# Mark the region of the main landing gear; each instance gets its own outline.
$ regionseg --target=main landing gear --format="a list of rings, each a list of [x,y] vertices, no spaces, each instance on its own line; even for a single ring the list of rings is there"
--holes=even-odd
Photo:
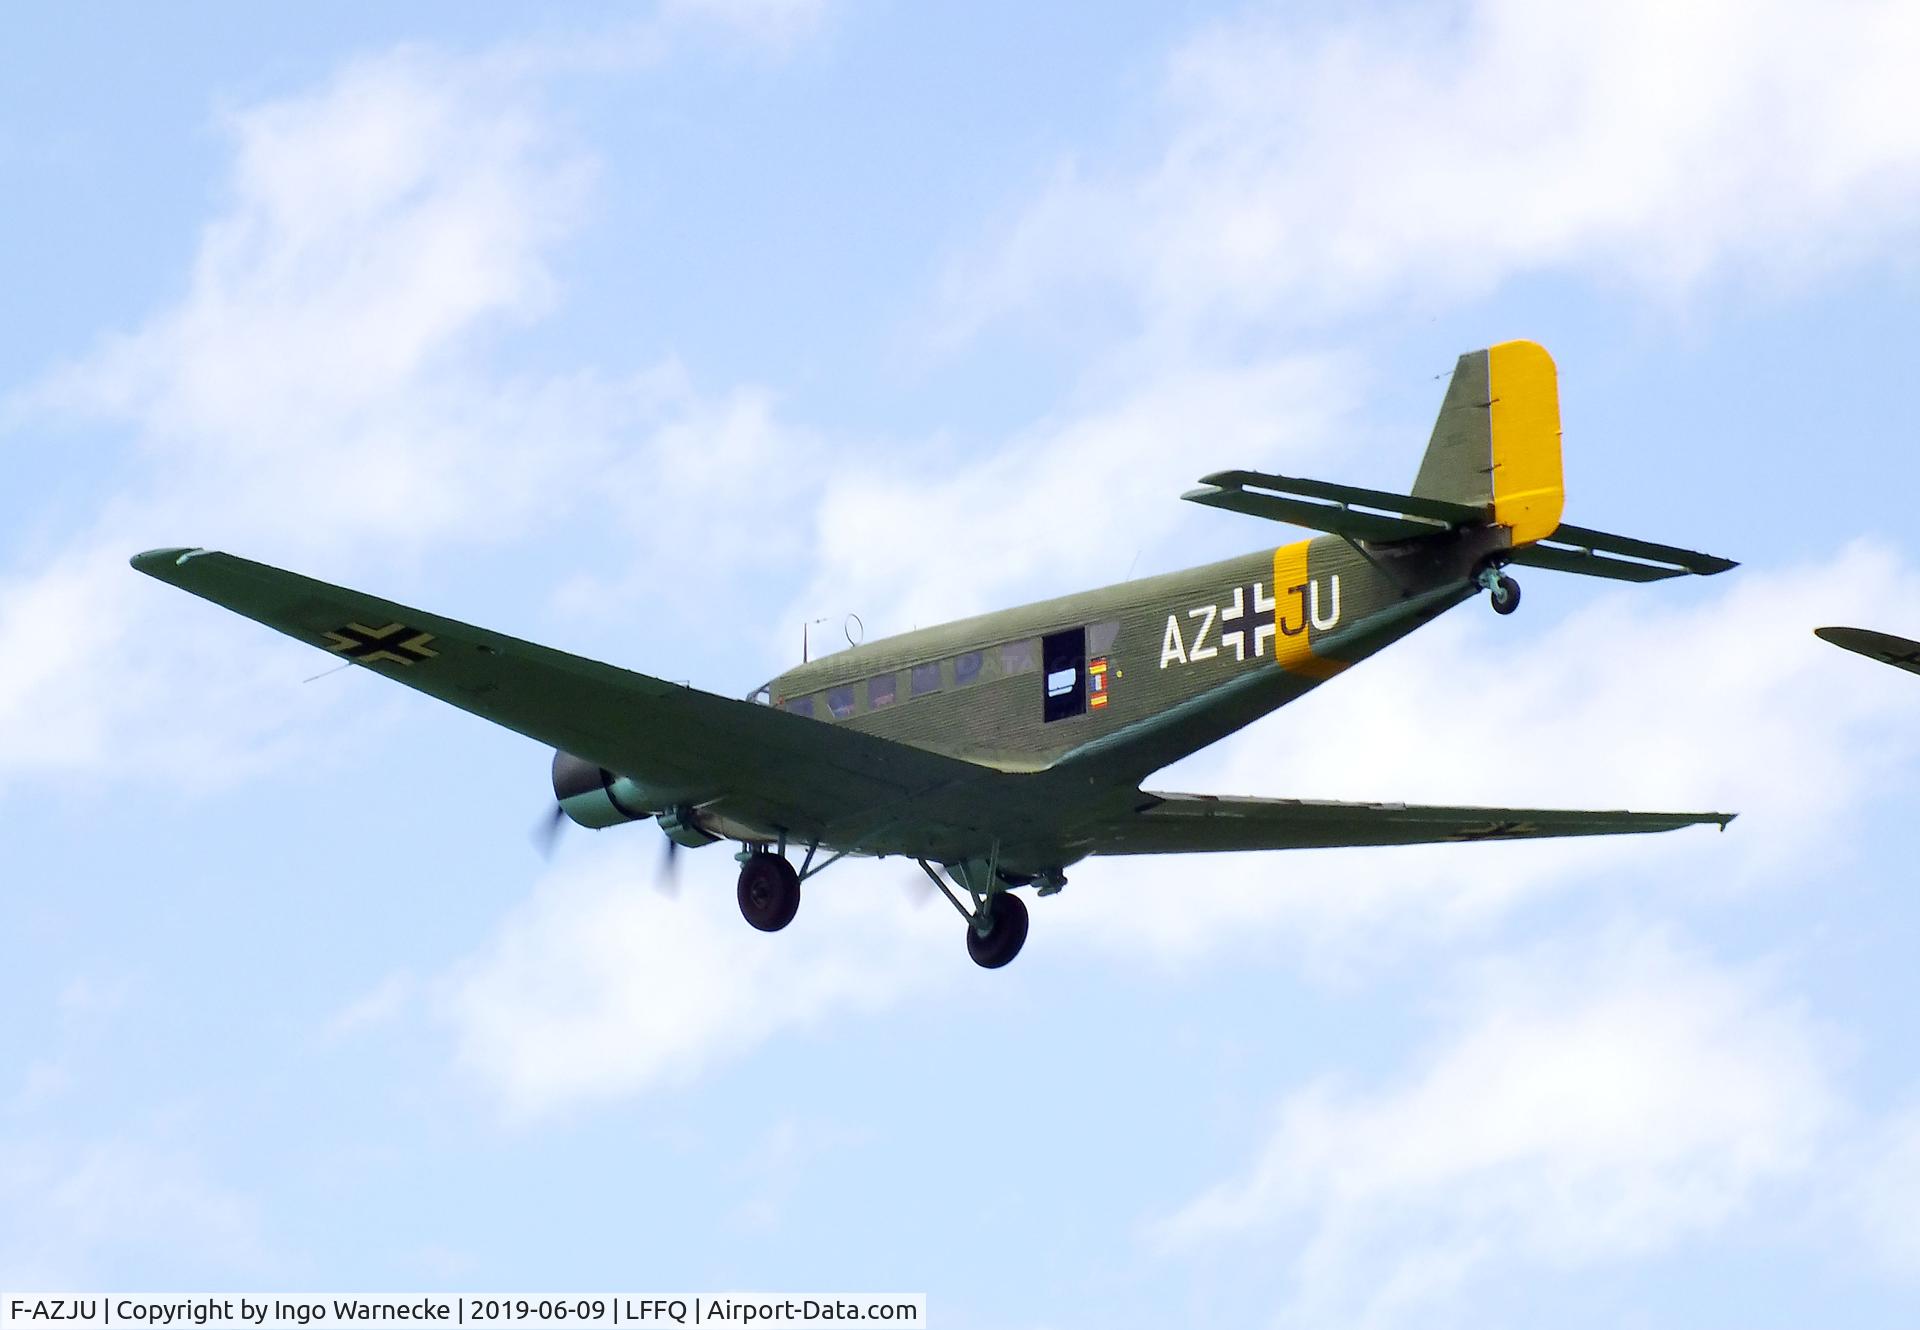
[[[804,860],[797,869],[786,857],[787,841],[783,835],[774,849],[764,845],[744,844],[737,858],[741,865],[737,890],[737,899],[742,915],[751,926],[765,933],[783,930],[795,918],[800,902],[800,884],[844,857],[846,851],[830,852],[816,867],[815,860],[820,847],[817,842],[809,844]]]
[[[800,900],[800,880],[798,872],[784,856],[757,849],[748,854],[741,868],[738,881],[737,898],[742,915],[750,925],[763,932],[776,932],[786,927],[796,915]]]
[[[1000,968],[1010,963],[1022,950],[1029,931],[1029,916],[1025,902],[1013,894],[1010,885],[999,875],[995,861],[972,861],[948,866],[948,872],[973,901],[970,911],[927,860],[917,860],[924,872],[968,923],[967,948],[970,958],[982,968]],[[1056,893],[1066,882],[1057,871],[1042,878],[1042,895]]]
[[[991,910],[983,920],[977,916],[970,922],[967,934],[967,948],[970,959],[983,968],[1000,968],[1011,962],[1022,949],[1029,930],[1029,915],[1024,902],[1009,891],[995,893]]]
[[[1518,609],[1521,599],[1521,588],[1517,581],[1508,576],[1497,566],[1489,565],[1478,573],[1475,579],[1478,585],[1490,592],[1490,603],[1495,612],[1502,615],[1510,615]]]

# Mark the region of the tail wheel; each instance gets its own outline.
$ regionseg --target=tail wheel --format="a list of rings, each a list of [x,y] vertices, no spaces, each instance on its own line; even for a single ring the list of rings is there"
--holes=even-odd
[[[993,894],[989,930],[984,934],[970,924],[968,929],[967,946],[970,957],[979,966],[990,969],[1004,967],[1019,954],[1027,937],[1029,922],[1027,907],[1020,898],[1007,891],[997,891]]]
[[[1490,591],[1490,602],[1495,612],[1504,615],[1510,615],[1518,609],[1521,599],[1521,589],[1519,584],[1512,578],[1502,574],[1497,577]]]
[[[747,922],[759,931],[776,932],[787,926],[796,915],[800,899],[799,874],[783,856],[760,852],[750,856],[742,867],[738,882],[737,897],[740,910]]]

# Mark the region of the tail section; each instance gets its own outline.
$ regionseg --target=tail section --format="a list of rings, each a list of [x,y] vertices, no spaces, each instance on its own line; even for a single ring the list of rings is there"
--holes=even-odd
[[[1411,494],[1405,495],[1252,471],[1221,471],[1204,476],[1202,486],[1182,496],[1189,501],[1331,533],[1365,545],[1379,545],[1505,528],[1493,561],[1643,583],[1687,574],[1712,575],[1736,566],[1732,561],[1697,552],[1561,523],[1564,500],[1557,373],[1549,353],[1531,341],[1511,341],[1459,357]]]
[[[1556,367],[1545,349],[1531,341],[1511,341],[1459,357],[1412,491],[1413,496],[1489,511],[1494,522],[1510,528],[1514,547],[1549,538],[1559,525],[1564,502],[1561,462],[1561,436]]]

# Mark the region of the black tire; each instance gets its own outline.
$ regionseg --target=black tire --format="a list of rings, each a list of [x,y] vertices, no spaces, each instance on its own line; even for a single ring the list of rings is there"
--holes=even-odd
[[[990,969],[1003,967],[1012,961],[1021,951],[1028,933],[1029,917],[1024,901],[1008,891],[995,893],[989,931],[984,937],[969,923],[967,935],[967,946],[970,957],[979,966]]]
[[[742,915],[751,926],[763,932],[776,932],[786,927],[796,915],[800,900],[799,874],[783,856],[758,851],[742,865],[737,888],[737,899]]]
[[[1510,615],[1516,611],[1521,601],[1521,589],[1517,581],[1502,574],[1496,582],[1490,594],[1491,607],[1500,615]]]

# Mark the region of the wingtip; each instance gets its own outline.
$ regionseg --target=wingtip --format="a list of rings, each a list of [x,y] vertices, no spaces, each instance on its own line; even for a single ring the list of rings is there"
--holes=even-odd
[[[152,576],[160,576],[166,569],[184,564],[190,559],[211,552],[203,548],[195,547],[163,547],[142,552],[131,557],[128,564],[136,570]]]

